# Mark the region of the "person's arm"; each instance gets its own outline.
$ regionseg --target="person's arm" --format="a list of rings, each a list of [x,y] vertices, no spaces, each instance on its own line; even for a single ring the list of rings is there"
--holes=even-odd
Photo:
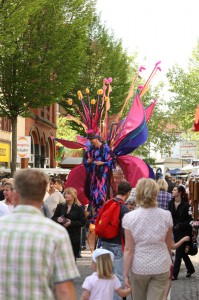
[[[45,217],[50,218],[51,218],[51,216],[49,208],[47,204],[48,203],[43,202],[43,208],[45,216]]]
[[[61,215],[62,204],[58,204],[53,215],[51,219],[56,222],[57,222],[58,216],[59,218],[62,214]]]
[[[88,147],[83,158],[83,163],[87,171],[90,171],[91,169],[91,163],[93,162],[93,158],[91,156],[91,147]]]
[[[114,168],[113,167],[113,155],[108,145],[106,143],[103,148],[103,152],[101,160],[101,162],[103,162],[102,166],[103,165],[109,166],[107,167],[110,169]]]
[[[60,196],[59,194],[59,204],[67,202],[66,201],[64,197],[61,193],[62,192],[59,192]]]
[[[116,293],[122,298],[123,298],[129,295],[131,291],[131,288],[128,288],[124,289],[120,288],[116,290]]]
[[[189,228],[191,232],[190,226],[190,222],[193,221],[192,213],[192,209],[190,205],[188,203],[186,206],[185,213],[186,223],[185,221],[182,225],[182,229],[187,229]]]
[[[124,287],[126,288],[130,288],[129,277],[129,272],[132,264],[134,251],[134,241],[130,230],[126,229],[125,230],[125,244],[123,260],[124,262],[124,267],[123,271],[124,275]]]
[[[74,285],[73,281],[66,281],[68,282],[59,283],[55,285],[55,292],[56,300],[67,300],[65,299],[75,300],[77,299]]]
[[[89,291],[85,289],[84,290],[82,294],[81,299],[82,300],[89,300],[90,295],[90,291]]]
[[[170,228],[168,229],[165,241],[169,252],[171,251],[173,244],[172,231],[172,227],[168,227]]]
[[[181,239],[179,239],[181,240],[176,243],[173,242],[172,247],[173,251],[174,250],[180,247],[184,242],[189,241],[190,241],[190,236],[186,236],[184,237]]]

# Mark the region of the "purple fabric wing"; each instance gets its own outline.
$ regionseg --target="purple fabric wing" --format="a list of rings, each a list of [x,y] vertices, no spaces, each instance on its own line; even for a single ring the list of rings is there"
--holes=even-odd
[[[125,155],[130,153],[140,146],[141,145],[147,140],[148,136],[148,130],[146,122],[145,123],[145,119],[142,124],[134,130],[132,131],[124,137],[124,138],[117,146],[113,151],[113,153],[117,156]]]
[[[138,91],[131,106],[131,108],[128,114],[121,125],[120,126],[120,132],[117,139],[114,144],[113,147],[114,150],[118,144],[132,131],[134,130],[142,124],[145,117],[145,111],[141,100]]]

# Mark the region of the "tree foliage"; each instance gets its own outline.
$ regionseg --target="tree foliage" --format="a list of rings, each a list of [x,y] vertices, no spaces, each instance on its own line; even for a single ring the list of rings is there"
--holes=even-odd
[[[94,2],[86,0],[46,0],[24,1],[19,0],[13,1],[3,0],[1,3],[1,15],[0,20],[2,25],[0,33],[1,34],[0,63],[1,84],[0,105],[0,116],[5,116],[11,119],[13,130],[12,150],[16,152],[16,120],[19,115],[25,116],[30,113],[30,108],[45,106],[57,101],[57,98],[61,97],[66,90],[72,89],[78,79],[77,75],[81,70],[85,62],[87,33],[88,27],[90,23],[94,8]],[[16,164],[16,153],[12,151],[12,156],[13,164]]]
[[[121,41],[116,39],[113,35],[109,33],[105,26],[101,25],[99,18],[94,16],[87,39],[87,46],[86,51],[87,55],[85,67],[84,67],[79,75],[79,79],[74,89],[64,95],[65,99],[72,98],[77,105],[80,102],[77,99],[77,91],[81,90],[83,93],[88,86],[90,93],[90,97],[96,99],[98,89],[102,88],[104,78],[113,77],[112,87],[112,91],[110,95],[111,107],[108,115],[118,112],[124,101],[129,89],[131,81],[133,78],[137,69],[135,62],[132,68],[133,57],[130,57],[124,49]],[[70,115],[77,115],[73,107],[69,106],[63,97],[63,100],[59,102]],[[73,128],[80,134],[84,134],[83,129],[78,125],[73,122],[71,122]]]
[[[5,1],[3,8],[3,26],[5,30],[1,44],[1,59],[0,63],[1,75],[1,86],[2,92],[0,102],[0,113],[12,118],[13,115],[18,115],[29,112],[29,108],[48,105],[62,95],[64,91],[72,88],[77,80],[77,73],[80,72],[84,63],[85,53],[86,32],[91,18],[92,6],[85,1],[81,0],[77,1],[44,1],[38,0],[34,2],[32,9],[29,1],[25,2],[21,5],[21,1]],[[19,15],[24,11],[24,6],[26,11],[25,16],[22,15],[22,20],[15,33],[13,25],[18,19]],[[11,13],[12,9],[15,12]]]
[[[133,155],[138,155],[150,161],[151,151],[156,152],[166,150],[173,144],[176,142],[176,137],[174,128],[168,128],[169,118],[170,120],[170,114],[167,109],[166,111],[165,102],[161,95],[161,91],[164,84],[161,83],[155,87],[157,88],[150,89],[145,95],[142,100],[145,108],[148,107],[153,100],[157,99],[157,104],[156,104],[150,119],[147,125],[148,129],[148,137],[147,141],[134,152]]]
[[[189,132],[192,130],[195,110],[199,102],[199,92],[198,88],[199,78],[199,41],[197,45],[193,51],[189,62],[188,71],[185,71],[176,64],[168,73],[168,77],[170,86],[170,91],[173,95],[169,104],[171,111],[173,115],[172,122],[176,125],[178,129],[185,132]]]

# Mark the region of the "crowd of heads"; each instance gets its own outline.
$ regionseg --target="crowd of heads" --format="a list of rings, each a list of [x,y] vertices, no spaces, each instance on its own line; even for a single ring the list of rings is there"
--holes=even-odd
[[[64,189],[64,181],[60,178],[56,178],[52,176],[48,176],[44,173],[38,170],[24,169],[16,172],[14,178],[3,178],[1,181],[1,188],[3,191],[4,197],[10,199],[13,192],[20,194],[21,201],[41,201],[44,197],[47,189],[55,189],[62,193],[65,199],[69,196],[66,195],[71,195],[75,203],[80,204],[77,197],[77,190],[71,187]],[[168,181],[173,179],[172,178],[170,173],[166,173],[165,178],[158,179],[157,182],[155,180],[146,178],[142,178],[138,180],[136,187],[132,189],[131,184],[127,181],[123,181],[119,183],[117,193],[118,194],[123,196],[128,194],[128,198],[125,202],[129,210],[133,210],[138,206],[146,208],[149,207],[155,207],[157,204],[157,196],[159,191],[167,191],[168,187]],[[188,197],[186,187],[176,180],[175,184],[174,193],[176,191],[181,195],[182,199],[188,201]],[[38,184],[40,187],[38,190]]]
[[[40,202],[43,201],[45,194],[48,189],[55,189],[64,194],[68,193],[67,192],[72,194],[77,203],[77,191],[73,188],[71,188],[64,190],[64,182],[62,179],[47,175],[43,172],[39,170],[25,169],[21,169],[16,172],[13,178],[5,178],[1,179],[0,184],[0,190],[2,194],[3,199],[8,200],[6,201],[11,201],[14,206],[19,203],[15,203],[16,194],[20,195],[20,202],[29,201],[36,201]],[[39,190],[38,188],[39,185]]]
[[[176,197],[176,195],[180,195],[181,199],[187,202],[189,201],[188,196],[188,182],[185,184],[183,184],[181,179],[177,180],[173,178],[172,177],[170,173],[166,173],[164,178],[161,178],[156,181],[156,180],[151,179],[147,178],[143,178],[139,179],[135,188],[131,189],[131,192],[129,197],[125,202],[130,211],[135,209],[137,207],[149,208],[150,207],[155,207],[158,205],[157,201],[157,197],[160,190],[161,191],[167,192],[168,190],[168,183],[169,181],[173,183],[173,187],[171,192],[172,196],[172,197]],[[124,188],[124,191],[120,191],[121,194],[125,194],[126,190]],[[118,188],[119,190],[119,185]]]

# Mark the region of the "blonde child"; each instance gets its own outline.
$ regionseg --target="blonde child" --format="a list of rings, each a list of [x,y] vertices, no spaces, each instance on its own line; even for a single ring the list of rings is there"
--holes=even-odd
[[[105,249],[96,249],[92,254],[92,267],[95,272],[91,275],[85,278],[82,287],[84,290],[82,294],[81,300],[113,300],[114,290],[121,298],[125,297],[129,294],[131,290],[130,288],[124,289],[121,288],[121,284],[119,280],[116,275],[114,275],[113,271],[113,267],[112,263],[114,259],[114,255],[112,252]]]

